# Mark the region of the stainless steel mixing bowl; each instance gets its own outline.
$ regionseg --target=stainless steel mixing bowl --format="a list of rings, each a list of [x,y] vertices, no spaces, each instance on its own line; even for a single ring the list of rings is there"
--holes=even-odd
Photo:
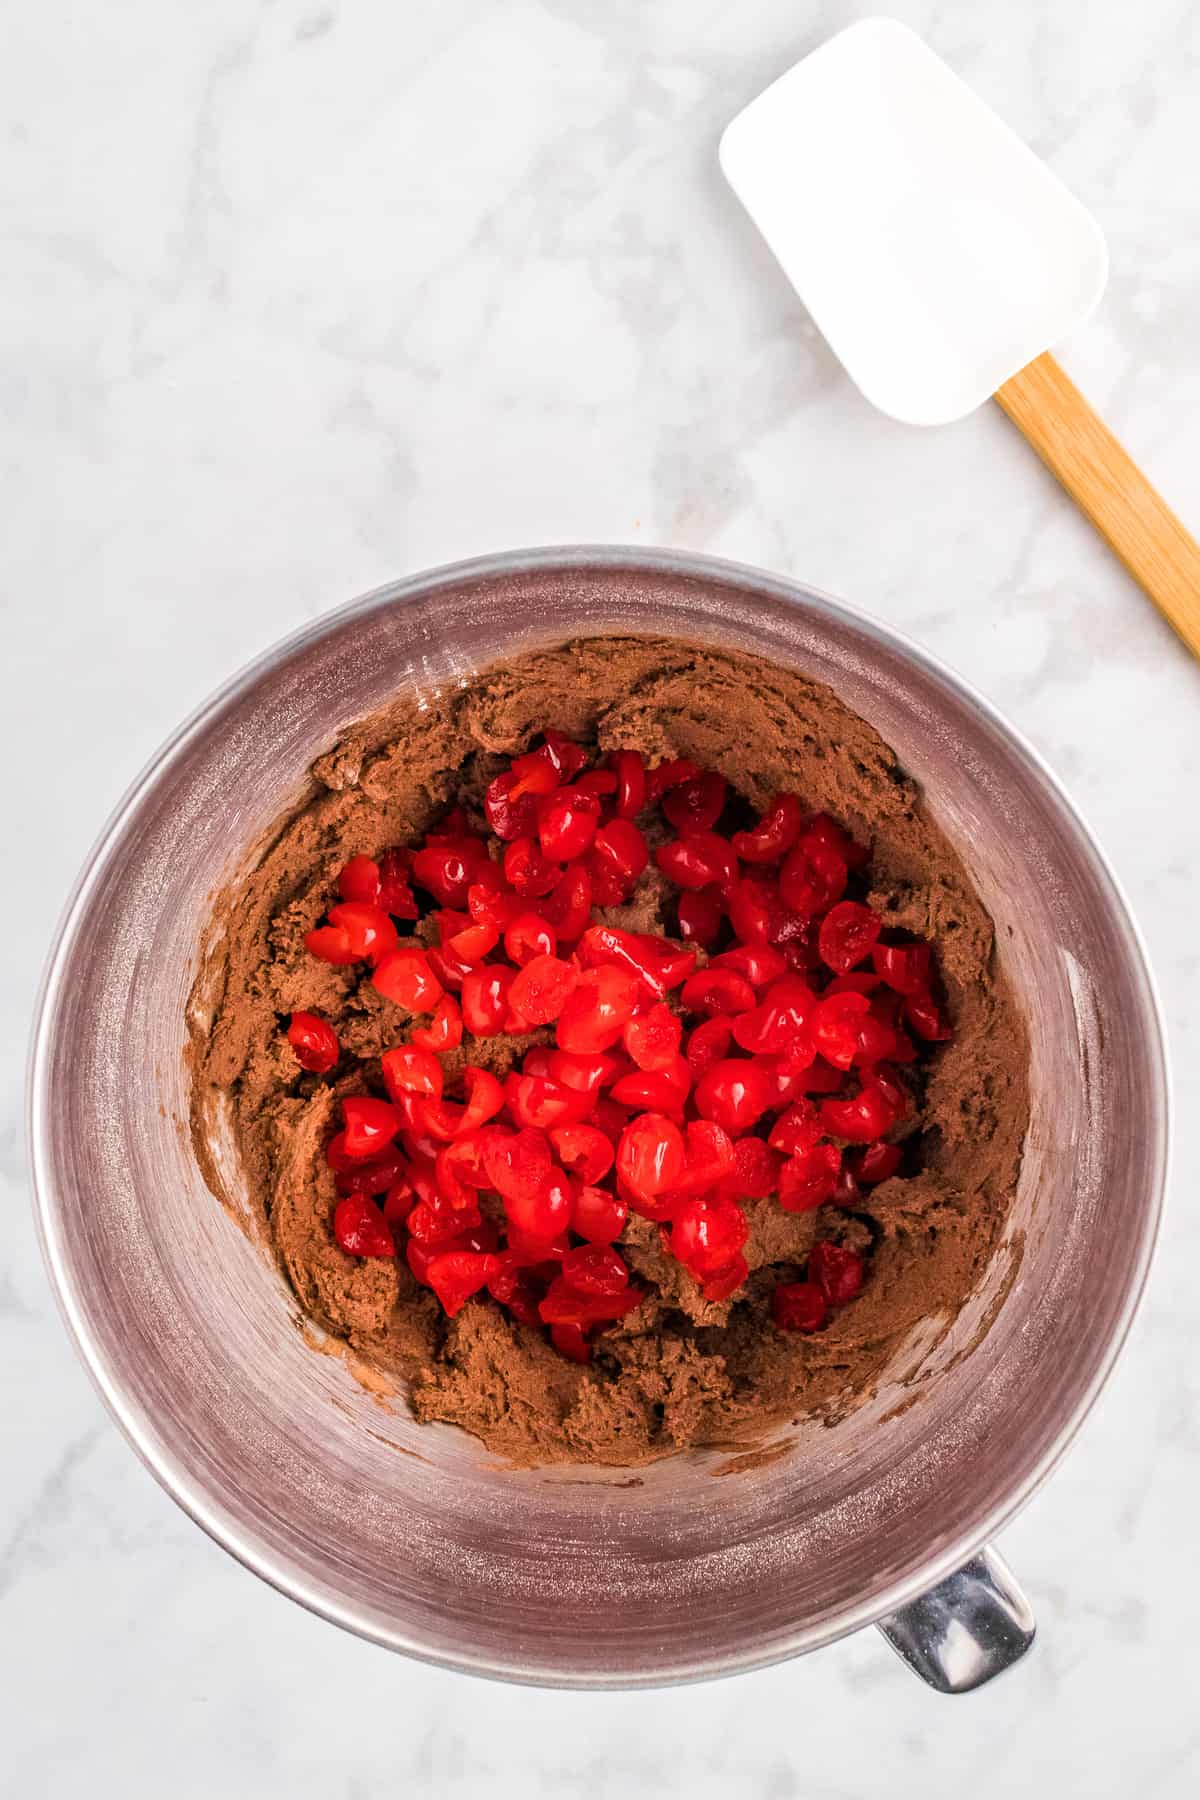
[[[1093,1402],[1127,1331],[1145,1277],[1160,1208],[1167,1135],[1167,1089],[1159,1018],[1137,934],[1103,858],[1049,771],[977,695],[892,631],[788,581],[695,556],[587,548],[500,556],[401,581],[322,619],[251,665],[180,730],[121,804],[80,881],[55,948],[42,999],[31,1072],[31,1139],[45,1251],[68,1323],[109,1406],[142,1458],[182,1506],[249,1567],[314,1610],[383,1644],[474,1673],[581,1686],[648,1684],[743,1670],[812,1649],[874,1620],[937,1686],[971,1687],[1025,1648],[1033,1621],[983,1547],[1049,1472]],[[717,640],[827,681],[893,745],[964,856],[991,914],[1032,1029],[1034,1115],[1010,1227],[973,1305],[932,1353],[915,1342],[896,1362],[897,1383],[921,1364],[920,1403],[897,1411],[898,1384],[831,1430],[812,1424],[783,1433],[779,1457],[741,1468],[719,1453],[681,1455],[641,1471],[507,1471],[467,1436],[383,1409],[340,1359],[307,1348],[284,1282],[207,1191],[188,1145],[184,1011],[211,894],[290,799],[342,726],[406,690],[432,695],[500,657],[571,636],[618,630]],[[1003,1287],[1019,1239],[1020,1272],[981,1343],[960,1355]]]

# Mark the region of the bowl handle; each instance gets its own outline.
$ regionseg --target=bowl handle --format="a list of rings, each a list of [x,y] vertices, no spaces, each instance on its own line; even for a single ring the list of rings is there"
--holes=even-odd
[[[987,1545],[976,1557],[904,1608],[881,1620],[879,1628],[889,1643],[913,1671],[938,1692],[958,1695],[979,1687],[1018,1661],[1032,1645],[1036,1628],[1032,1610],[1008,1566],[996,1551]]]

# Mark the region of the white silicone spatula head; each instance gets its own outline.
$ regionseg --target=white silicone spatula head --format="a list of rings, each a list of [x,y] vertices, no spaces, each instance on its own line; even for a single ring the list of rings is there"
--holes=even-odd
[[[845,30],[793,67],[731,121],[720,142],[721,167],[856,386],[883,412],[905,422],[932,426],[960,419],[1085,318],[1102,294],[1107,272],[1106,246],[1096,222],[1060,181],[915,34],[897,21],[875,17]]]

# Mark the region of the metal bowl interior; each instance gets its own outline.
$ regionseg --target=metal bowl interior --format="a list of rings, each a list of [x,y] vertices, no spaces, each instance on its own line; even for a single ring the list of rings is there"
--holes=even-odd
[[[577,1685],[654,1683],[748,1668],[818,1645],[892,1610],[963,1560],[1029,1495],[1081,1421],[1120,1345],[1144,1278],[1160,1206],[1166,1142],[1166,1083],[1156,1006],[1136,934],[1105,864],[1051,775],[977,696],[889,631],[802,588],[732,565],[674,555],[598,550],[515,555],[453,567],[385,589],[321,621],[247,669],[183,728],[121,806],[79,884],[48,974],[33,1059],[31,1135],[44,1244],[67,1319],[108,1402],[146,1463],[204,1528],[263,1576],[313,1609],[384,1644],[474,1672]],[[304,783],[306,769],[345,725],[407,689],[431,695],[517,649],[615,629],[722,642],[807,671],[871,721],[918,779],[988,904],[1033,1032],[1034,1117],[1009,1229],[979,1293],[940,1348],[910,1344],[878,1397],[832,1430],[809,1424],[784,1432],[776,1459],[740,1469],[718,1453],[678,1456],[641,1471],[507,1471],[468,1437],[379,1404],[340,1359],[307,1348],[282,1279],[206,1190],[188,1139],[183,1012],[211,894]],[[961,1355],[1006,1282],[1019,1240],[1020,1272],[981,1342]],[[920,1403],[897,1411],[901,1380],[921,1368]]]

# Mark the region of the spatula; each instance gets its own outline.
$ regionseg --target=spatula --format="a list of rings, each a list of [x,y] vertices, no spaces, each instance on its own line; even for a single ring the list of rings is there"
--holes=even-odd
[[[1064,185],[909,28],[889,18],[871,18],[850,26],[791,68],[728,124],[719,146],[722,169],[830,345],[862,393],[881,411],[905,423],[930,426],[953,423],[993,396],[1192,651],[1200,657],[1200,548],[1049,352],[1095,308],[1105,285],[1108,256],[1098,224]]]

